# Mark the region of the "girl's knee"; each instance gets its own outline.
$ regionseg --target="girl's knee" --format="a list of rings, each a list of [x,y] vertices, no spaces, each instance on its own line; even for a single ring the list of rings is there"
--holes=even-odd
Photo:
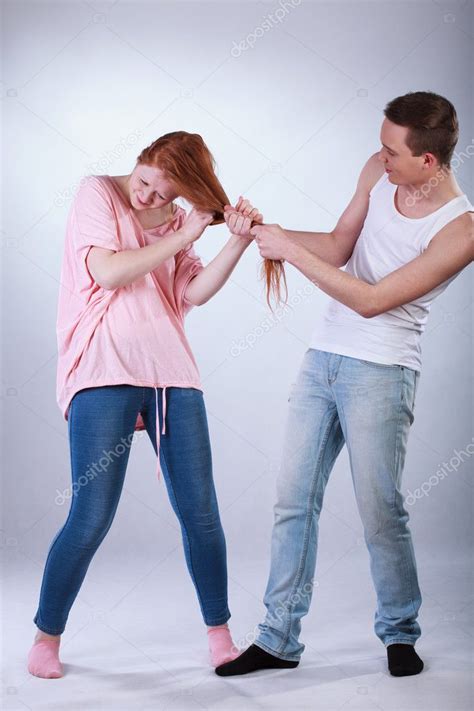
[[[112,523],[109,519],[103,519],[75,528],[73,539],[76,546],[82,549],[96,549],[105,537]]]

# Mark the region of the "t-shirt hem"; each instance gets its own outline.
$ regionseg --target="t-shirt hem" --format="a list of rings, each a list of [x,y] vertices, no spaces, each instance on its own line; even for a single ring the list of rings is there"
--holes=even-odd
[[[345,356],[368,361],[385,365],[399,365],[421,372],[421,365],[405,359],[396,357],[390,358],[359,349],[355,349],[337,344],[322,341],[310,340],[309,348],[320,350]]]
[[[171,381],[156,383],[144,380],[125,379],[119,378],[120,379],[112,380],[108,379],[104,382],[95,380],[82,383],[73,389],[69,397],[66,405],[62,410],[63,417],[67,422],[67,413],[72,399],[76,393],[83,389],[91,387],[102,387],[102,386],[126,384],[142,387],[162,388],[175,387],[184,387],[195,388],[204,391],[200,381]]]

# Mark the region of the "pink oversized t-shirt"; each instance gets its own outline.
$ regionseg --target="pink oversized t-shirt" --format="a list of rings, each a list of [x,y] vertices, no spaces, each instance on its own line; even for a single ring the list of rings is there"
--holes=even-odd
[[[158,459],[157,474],[160,475],[160,433],[158,414],[158,388],[163,388],[163,435],[166,427],[166,388],[170,386],[202,388],[198,368],[184,331],[184,317],[193,305],[185,299],[184,293],[189,282],[204,268],[192,245],[161,263],[157,268],[126,286],[107,291],[95,282],[87,267],[86,258],[92,245],[116,251],[139,248],[156,242],[180,228],[186,216],[185,210],[177,205],[172,221],[151,229],[144,229],[114,180],[109,175],[89,175],[82,179],[68,214],[58,302],[57,321],[58,362],[57,373],[57,402],[66,420],[71,399],[79,389],[98,386],[125,384],[155,388],[156,423]],[[144,430],[144,424],[139,413],[134,430]]]

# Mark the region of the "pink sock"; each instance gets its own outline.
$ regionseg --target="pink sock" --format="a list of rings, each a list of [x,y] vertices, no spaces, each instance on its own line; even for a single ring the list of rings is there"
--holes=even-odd
[[[210,628],[207,631],[208,636],[210,657],[212,665],[216,667],[226,662],[234,659],[241,654],[241,650],[234,645],[227,623],[225,624]]]
[[[60,640],[46,639],[42,639],[38,641],[35,641],[28,655],[28,671],[34,675],[43,678],[58,678],[63,676],[62,667],[59,657],[59,648]]]

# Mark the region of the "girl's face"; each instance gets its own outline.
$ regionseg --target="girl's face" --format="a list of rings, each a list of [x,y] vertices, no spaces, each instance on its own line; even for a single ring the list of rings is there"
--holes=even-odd
[[[128,183],[130,201],[133,207],[138,210],[145,210],[162,207],[168,204],[178,197],[174,188],[161,169],[152,166],[141,164],[137,164],[130,175]]]

